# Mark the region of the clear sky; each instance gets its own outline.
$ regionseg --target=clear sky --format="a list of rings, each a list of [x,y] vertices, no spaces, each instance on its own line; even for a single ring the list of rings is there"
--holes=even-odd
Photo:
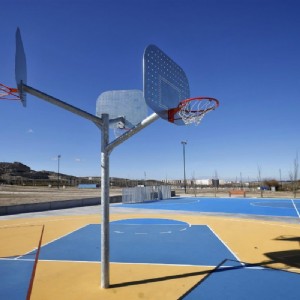
[[[14,87],[15,30],[20,27],[27,58],[28,85],[36,88],[91,113],[95,113],[97,96],[105,91],[123,89],[142,89],[142,59],[144,48],[151,43],[157,45],[184,69],[189,79],[191,96],[210,96],[220,99],[220,108],[207,115],[199,126],[177,126],[162,120],[157,121],[114,150],[110,157],[110,175],[114,177],[169,179],[179,179],[183,177],[183,154],[181,140],[187,140],[186,153],[186,178],[211,178],[217,173],[220,179],[256,179],[260,167],[262,178],[278,178],[281,170],[282,179],[286,179],[293,168],[293,161],[300,148],[299,130],[300,92],[300,2],[296,0],[125,0],[1,0],[0,53],[0,82]],[[62,173],[79,176],[100,176],[100,131],[93,123],[29,95],[26,110],[18,102],[0,101],[1,144],[0,149],[0,161],[10,162],[19,161],[36,170],[57,171],[57,155],[61,155],[60,168]]]

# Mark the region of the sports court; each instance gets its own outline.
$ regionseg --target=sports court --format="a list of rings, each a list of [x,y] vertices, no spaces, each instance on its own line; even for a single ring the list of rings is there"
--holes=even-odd
[[[156,45],[147,45],[143,55],[143,90],[114,90],[101,93],[96,102],[96,116],[47,94],[27,84],[27,63],[20,30],[16,30],[15,76],[17,89],[1,85],[2,98],[20,100],[25,107],[28,95],[41,99],[94,123],[101,130],[101,206],[92,207],[83,214],[77,209],[28,214],[0,218],[0,265],[2,277],[0,284],[0,299],[7,299],[240,299],[300,299],[300,270],[299,231],[300,227],[299,200],[270,199],[188,198],[177,198],[145,203],[109,205],[109,156],[115,148],[160,118],[173,124],[181,126],[193,124],[199,125],[206,114],[219,108],[219,100],[210,96],[191,96],[189,82],[184,70]],[[115,139],[109,139],[109,131],[114,132]],[[148,109],[153,111],[148,117]]]
[[[26,298],[42,226],[45,228],[30,299],[118,299],[122,298],[139,299],[217,299],[299,299],[300,295],[298,287],[300,282],[299,217],[296,210],[300,204],[299,200],[294,200],[295,207],[287,205],[289,200],[279,199],[249,199],[179,198],[141,204],[111,205],[110,236],[110,289],[100,289],[101,247],[101,220],[96,212],[100,210],[99,206],[90,208],[91,214],[81,215],[77,214],[80,209],[73,209],[75,215],[65,215],[66,211],[49,212],[49,216],[39,218],[39,213],[30,214],[30,219],[25,216],[4,219],[0,221],[1,240],[6,240],[6,248],[1,250],[0,264],[4,275],[0,288],[0,298],[19,299]],[[262,206],[267,208],[264,214],[261,210]],[[215,212],[210,212],[213,206]]]
[[[182,210],[192,212],[201,212],[227,214],[249,215],[258,216],[283,217],[300,219],[300,201],[291,199],[272,199],[264,198],[260,199],[254,198],[199,198],[196,197],[192,198],[174,198],[162,201],[155,201],[148,203],[122,204],[121,206],[124,207],[152,209],[171,210],[178,211]]]

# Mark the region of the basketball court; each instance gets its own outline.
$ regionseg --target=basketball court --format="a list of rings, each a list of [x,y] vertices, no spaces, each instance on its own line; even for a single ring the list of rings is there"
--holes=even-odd
[[[294,222],[300,221],[300,200],[288,199],[274,199],[263,198],[259,199],[255,198],[200,198],[194,197],[192,198],[174,198],[161,201],[155,201],[148,203],[122,204],[115,206],[120,207],[124,207],[150,209],[155,209],[177,211],[181,210],[191,212],[212,213],[242,215],[248,215],[258,217],[279,217],[296,221]]]
[[[118,299],[122,298],[143,299],[215,299],[221,297],[231,299],[283,299],[298,299],[300,295],[298,287],[300,282],[299,223],[297,216],[290,216],[296,223],[290,222],[285,215],[281,216],[281,221],[274,221],[268,217],[264,220],[255,219],[258,215],[253,214],[249,215],[247,210],[241,211],[238,199],[220,199],[226,201],[233,200],[243,216],[222,211],[225,207],[220,201],[214,203],[217,213],[210,215],[200,210],[191,212],[189,208],[194,198],[166,200],[145,204],[141,209],[140,204],[124,205],[111,205],[110,240],[110,289],[100,289],[101,247],[101,221],[98,214],[99,206],[89,208],[91,214],[77,215],[81,208],[50,212],[48,217],[39,217],[39,213],[33,213],[28,220],[25,214],[20,217],[1,217],[0,224],[1,241],[6,240],[6,251],[2,250],[0,264],[4,278],[1,282],[0,293],[1,298],[20,299],[25,298],[27,294],[42,226],[45,228],[30,299]],[[176,200],[181,207],[180,212],[173,210]],[[170,205],[169,211],[163,212],[162,205]],[[229,216],[218,216],[221,212]]]
[[[99,128],[101,137],[101,207],[92,207],[90,213],[80,215],[76,209],[51,212],[0,218],[0,236],[2,243],[0,254],[0,265],[3,275],[0,284],[0,298],[11,299],[222,299],[300,299],[299,287],[300,280],[299,257],[299,202],[295,200],[276,202],[266,199],[174,199],[141,204],[109,205],[109,158],[112,151],[128,139],[160,118],[175,125],[182,126],[193,124],[199,125],[205,115],[219,107],[219,100],[209,96],[191,96],[188,79],[183,69],[155,45],[147,45],[143,55],[143,89],[105,91],[99,96],[96,103],[96,115],[84,111],[45,93],[27,84],[27,67],[25,51],[19,29],[17,29],[15,67],[16,89],[0,84],[0,98],[10,100],[20,100],[25,107],[28,95],[41,99],[94,123]],[[114,138],[109,137],[113,130]],[[148,109],[153,112],[149,116]]]

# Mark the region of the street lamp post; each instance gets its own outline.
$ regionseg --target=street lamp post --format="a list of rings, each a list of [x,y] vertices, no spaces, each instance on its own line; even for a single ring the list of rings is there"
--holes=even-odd
[[[57,179],[57,184],[59,190],[60,181],[59,176],[60,174],[59,173],[60,161],[61,155],[58,155],[57,158],[58,162],[58,166]]]
[[[186,176],[185,161],[185,147],[187,143],[187,141],[182,141],[181,143],[183,146],[183,156],[184,172],[184,184],[185,194],[187,193],[186,188],[187,188],[186,185],[187,187],[186,180]]]

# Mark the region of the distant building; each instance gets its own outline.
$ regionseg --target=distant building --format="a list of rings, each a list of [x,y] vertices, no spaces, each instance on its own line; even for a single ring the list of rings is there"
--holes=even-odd
[[[210,186],[212,184],[212,180],[210,179],[197,179],[196,181],[195,179],[195,184],[201,186]]]

